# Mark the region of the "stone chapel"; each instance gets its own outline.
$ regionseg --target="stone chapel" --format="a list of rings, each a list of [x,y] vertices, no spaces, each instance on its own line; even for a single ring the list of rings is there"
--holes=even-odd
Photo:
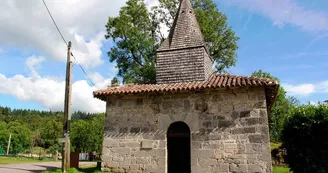
[[[239,76],[227,74],[216,74],[212,72],[213,61],[209,54],[191,4],[189,0],[181,0],[179,9],[168,37],[157,51],[156,78],[156,84],[129,84],[93,92],[95,97],[107,102],[106,111],[105,130],[102,153],[102,170],[111,171],[138,173],[267,173],[272,173],[269,137],[268,120],[269,113],[275,99],[279,85],[277,81],[272,79]]]

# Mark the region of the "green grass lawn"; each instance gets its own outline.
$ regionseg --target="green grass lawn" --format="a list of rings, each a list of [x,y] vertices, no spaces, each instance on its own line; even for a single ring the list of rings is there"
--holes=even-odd
[[[0,164],[6,164],[21,163],[39,162],[46,161],[54,161],[52,160],[48,160],[50,159],[43,160],[28,158],[23,158],[13,157],[9,157],[1,156],[0,159]]]
[[[281,143],[275,143],[271,142],[270,145],[271,151],[274,149],[279,148],[281,145]]]
[[[82,167],[84,168],[80,168],[78,169],[72,168],[67,171],[67,173],[100,173],[102,172],[96,169],[98,168],[94,167]],[[56,169],[58,170],[50,171],[45,171],[41,173],[62,173],[61,169]]]
[[[288,167],[280,167],[274,166],[273,169],[273,173],[292,173],[291,170],[290,172]]]

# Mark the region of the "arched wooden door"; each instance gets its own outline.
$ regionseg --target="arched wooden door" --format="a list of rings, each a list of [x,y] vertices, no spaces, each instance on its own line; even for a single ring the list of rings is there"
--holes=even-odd
[[[187,124],[183,122],[176,122],[171,124],[167,132],[167,137],[168,163],[168,173],[190,173],[191,171],[191,167],[190,146],[190,130]]]

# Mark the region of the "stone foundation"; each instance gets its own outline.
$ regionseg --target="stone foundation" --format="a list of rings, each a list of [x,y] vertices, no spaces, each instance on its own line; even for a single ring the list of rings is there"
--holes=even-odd
[[[103,170],[126,172],[142,172],[167,173],[167,165],[166,132],[171,123],[179,121],[183,121],[189,126],[191,133],[191,169],[193,173],[219,172],[226,173],[271,173],[271,160],[269,144],[268,121],[264,88],[257,88],[239,89],[227,89],[170,93],[116,96],[109,96],[107,102],[107,115],[105,125],[105,134],[102,157],[103,162],[102,166]]]

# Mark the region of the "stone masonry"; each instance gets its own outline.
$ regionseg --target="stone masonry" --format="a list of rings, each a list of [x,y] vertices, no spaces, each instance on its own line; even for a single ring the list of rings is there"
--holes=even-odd
[[[185,122],[189,127],[191,131],[191,173],[271,173],[271,158],[270,154],[267,111],[265,91],[264,87],[244,87],[246,88],[214,89],[178,92],[154,93],[122,95],[112,95],[107,97],[107,111],[105,126],[105,134],[102,157],[103,162],[102,167],[105,171],[115,171],[137,173],[167,173],[167,149],[166,132],[171,123],[180,121]]]
[[[105,133],[102,152],[102,170],[107,171],[115,171],[127,173],[191,173],[241,173],[271,173],[272,171],[269,143],[268,114],[275,100],[279,86],[279,82],[271,79],[240,76],[226,74],[214,74],[212,67],[214,62],[210,56],[200,28],[189,0],[180,0],[180,5],[168,37],[157,50],[156,69],[156,84],[129,84],[116,87],[112,87],[94,92],[94,96],[107,102],[105,126]]]

